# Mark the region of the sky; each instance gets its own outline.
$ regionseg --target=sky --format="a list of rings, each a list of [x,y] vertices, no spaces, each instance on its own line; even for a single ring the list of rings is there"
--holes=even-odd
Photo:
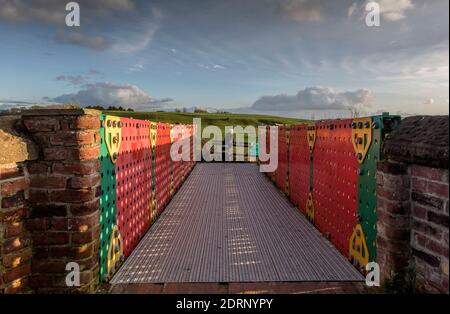
[[[366,24],[366,0],[188,0],[143,1],[133,0],[113,0],[77,1],[80,8],[80,27],[66,26],[66,0],[0,0],[0,109],[15,105],[75,102],[83,105],[120,106],[149,111],[201,107],[237,112],[277,114],[281,116],[315,118],[345,117],[356,111],[362,114],[375,114],[387,111],[396,114],[449,114],[449,0],[379,0],[380,26],[370,27]]]

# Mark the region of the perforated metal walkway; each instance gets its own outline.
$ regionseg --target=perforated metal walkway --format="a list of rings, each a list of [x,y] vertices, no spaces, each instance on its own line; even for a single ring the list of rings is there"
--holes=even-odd
[[[235,163],[199,163],[158,220],[151,228],[112,280],[112,284],[135,283],[195,282],[336,281],[361,281],[362,276],[307,220],[276,188],[264,174],[260,173],[257,164]]]

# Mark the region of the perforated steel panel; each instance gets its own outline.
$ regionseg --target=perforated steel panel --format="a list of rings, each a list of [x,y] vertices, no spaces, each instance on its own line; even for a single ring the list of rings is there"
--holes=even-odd
[[[307,125],[297,125],[291,127],[289,154],[289,174],[290,196],[290,201],[304,213],[309,191],[310,191],[310,155],[307,137]]]
[[[112,284],[143,283],[216,282],[317,281],[360,281],[364,278],[288,201],[258,169],[257,165],[250,163],[199,163],[188,178],[160,218],[153,226],[113,279]]]
[[[100,154],[99,158],[100,164],[101,188],[100,203],[100,225],[101,229],[100,236],[100,267],[99,271],[102,282],[106,279],[107,269],[107,256],[111,234],[113,227],[116,223],[116,180],[115,165],[112,161],[109,154],[105,139],[105,130],[104,126],[105,122],[105,117],[103,114],[100,118],[102,122],[100,133],[102,138],[100,146]]]
[[[175,175],[178,188],[184,180],[181,171],[181,162],[172,167],[170,154],[171,138],[171,125],[115,116],[102,116],[100,160],[101,167],[100,171],[101,175],[100,220],[101,229],[100,238],[100,269],[99,273],[101,281],[107,282],[123,261],[132,251],[157,217],[164,209],[171,197],[172,179]]]
[[[125,118],[121,118],[122,126],[122,142],[116,164],[117,168],[116,174],[117,188],[117,222],[122,238],[124,246],[124,256],[128,256],[148,229],[151,222],[150,216],[151,212],[151,185],[152,181],[151,172],[151,160],[152,156],[149,129],[150,125],[148,121]]]
[[[356,219],[358,199],[358,190],[357,186],[358,180],[358,164],[356,159],[352,141],[352,130],[351,128],[352,120],[332,120],[316,123],[317,131],[317,137],[313,154],[312,177],[312,191],[314,205],[315,217],[314,222],[319,229],[330,237],[330,241],[345,255],[348,256],[349,246],[349,240],[357,221]]]
[[[289,131],[289,127],[285,126],[278,127],[278,167],[276,173],[276,184],[280,190],[287,194],[289,193],[288,184],[287,185],[288,179],[288,166],[289,150],[288,141]]]
[[[174,191],[177,191],[181,185],[182,181],[182,166],[183,160],[177,161],[172,160],[172,171],[173,185]],[[182,133],[178,132],[173,133],[175,134],[176,133],[177,134],[173,136],[172,141],[173,143],[177,142],[182,141]],[[183,126],[179,125],[175,125],[174,127],[174,131],[176,130],[175,128],[177,128],[181,131]],[[182,147],[179,148],[178,154],[182,154]]]
[[[163,211],[170,199],[170,170],[171,166],[170,149],[170,124],[164,123],[157,123],[157,136],[155,152],[155,187],[157,207],[158,215]]]

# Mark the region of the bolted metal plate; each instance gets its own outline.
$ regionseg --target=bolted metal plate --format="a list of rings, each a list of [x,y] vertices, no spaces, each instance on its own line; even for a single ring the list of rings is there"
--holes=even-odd
[[[296,206],[304,213],[306,214],[305,207],[310,189],[310,154],[307,136],[307,125],[296,125],[291,127],[290,141],[289,146],[289,178],[290,194],[289,194],[291,202]]]
[[[110,240],[113,229],[116,223],[116,165],[113,163],[108,150],[105,139],[105,116],[101,115],[100,119],[102,120],[100,132],[101,136],[100,153],[99,159],[100,163],[101,188],[100,203],[100,252],[99,271],[100,279],[103,283],[108,280],[108,273],[107,269],[108,261],[108,253]]]
[[[276,173],[276,184],[280,190],[284,192],[285,194],[289,194],[289,191],[286,187],[286,182],[288,182],[288,174],[289,148],[288,144],[289,132],[289,127],[285,126],[280,126],[278,129],[278,167]]]
[[[164,123],[157,123],[157,138],[155,150],[155,188],[157,207],[158,215],[163,211],[170,199],[170,180],[171,182],[170,173],[171,164],[170,151],[170,124]]]
[[[152,157],[150,135],[150,125],[149,121],[126,118],[121,118],[122,128],[122,142],[116,164],[117,166],[116,174],[117,188],[117,223],[123,242],[125,258],[129,255],[151,224],[151,186],[152,180],[151,173]]]
[[[350,237],[356,224],[358,190],[357,186],[358,180],[358,163],[356,159],[352,142],[352,130],[351,126],[352,120],[348,119],[346,120],[332,120],[316,122],[316,140],[313,154],[312,177],[312,186],[315,216],[314,215],[315,223],[319,230],[328,236],[330,240],[344,255],[348,256],[349,244]]]

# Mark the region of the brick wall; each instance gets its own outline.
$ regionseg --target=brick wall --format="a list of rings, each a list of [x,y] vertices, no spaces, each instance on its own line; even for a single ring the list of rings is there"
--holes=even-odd
[[[28,283],[28,277],[31,271],[31,262],[32,250],[30,237],[24,226],[24,221],[29,213],[25,203],[28,193],[28,181],[26,173],[26,169],[23,164],[12,163],[0,165],[0,293],[11,293],[26,292],[30,291]]]
[[[35,292],[43,293],[62,292],[73,293],[94,291],[98,284],[99,238],[100,227],[99,220],[100,166],[98,160],[101,139],[99,131],[100,125],[99,112],[90,110],[70,109],[40,109],[23,112],[14,127],[6,132],[8,141],[19,132],[21,137],[31,141],[37,148],[37,156],[13,156],[15,162],[0,160],[0,293]],[[80,287],[66,287],[66,264],[75,261],[80,267]]]
[[[377,260],[380,265],[382,280],[386,282],[399,275],[403,277],[403,281],[413,280],[413,284],[418,291],[430,293],[448,293],[449,267],[449,186],[448,159],[448,117],[411,117],[404,120],[385,142],[383,149],[386,159],[378,164],[377,179],[378,217]]]
[[[99,204],[100,182],[98,157],[100,146],[100,117],[87,111],[72,110],[44,112],[40,110],[35,112],[27,112],[23,119],[23,125],[40,150],[40,159],[28,163],[29,180],[30,184],[29,197],[30,214],[26,224],[33,241],[33,250],[32,273],[29,279],[30,287],[38,292],[92,292],[98,283],[99,237],[100,230],[99,219]],[[80,274],[81,286],[75,289],[66,287],[66,264],[73,261],[80,265]]]
[[[417,283],[427,291],[434,292],[448,292],[449,286],[449,174],[447,169],[441,169],[428,167],[417,165],[412,165],[410,169],[412,190],[411,188],[411,204],[412,208],[411,223],[411,247],[417,273]]]

